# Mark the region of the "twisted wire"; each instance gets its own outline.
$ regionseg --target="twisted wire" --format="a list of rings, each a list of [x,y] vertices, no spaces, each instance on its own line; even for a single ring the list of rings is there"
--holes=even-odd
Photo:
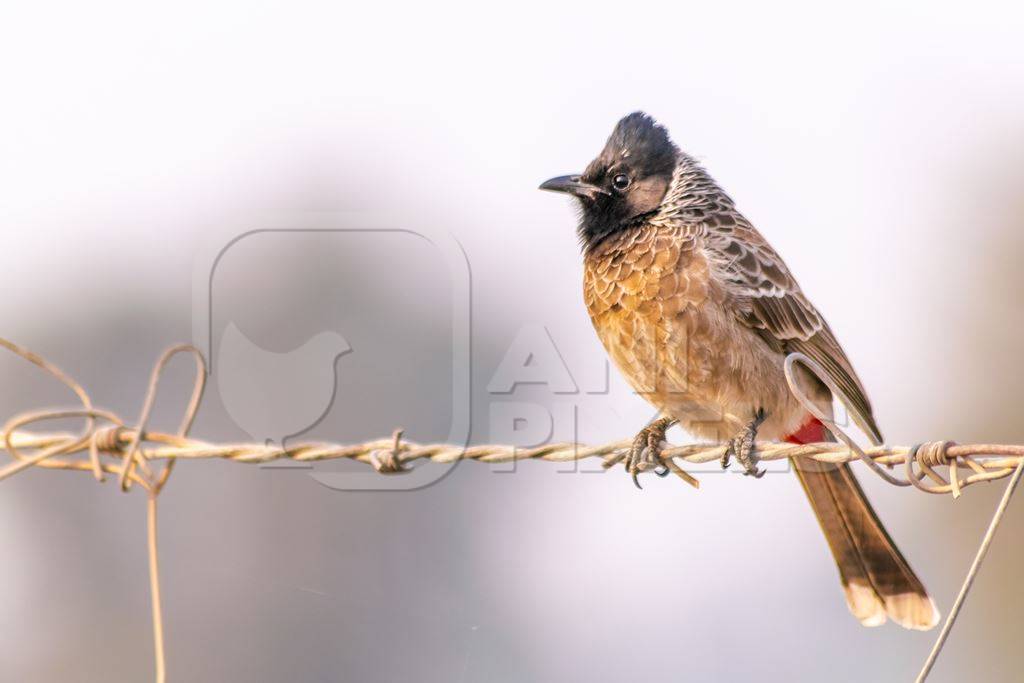
[[[150,463],[161,461],[223,459],[246,464],[265,464],[281,460],[305,463],[346,458],[372,467],[385,475],[406,472],[417,460],[445,464],[465,460],[496,464],[527,460],[567,462],[589,458],[602,458],[606,467],[617,465],[632,445],[632,438],[595,446],[566,442],[527,448],[496,444],[468,446],[445,444],[421,444],[401,439],[401,429],[391,438],[351,444],[305,443],[281,446],[256,443],[217,444],[160,432],[142,432],[124,425],[109,412],[93,410],[88,415],[114,423],[83,435],[64,433],[39,433],[21,430],[5,432],[9,452],[18,464],[28,463],[37,467],[89,472],[100,479],[104,473],[123,476],[124,458],[136,446],[134,457],[148,469]],[[861,450],[870,461],[888,468],[902,466],[909,481],[922,491],[935,494],[956,493],[975,483],[1008,477],[1024,455],[1024,446],[1004,444],[956,444],[950,441],[935,441],[912,446],[878,446]],[[773,461],[801,457],[833,465],[862,459],[842,443],[829,442],[805,444],[758,442],[756,448],[760,461]],[[665,460],[695,464],[720,461],[727,448],[726,444],[691,444],[665,447],[660,456]],[[77,452],[107,455],[112,459],[99,461],[94,454],[87,459],[72,458]],[[55,411],[47,417],[80,416],[85,411]],[[936,469],[948,466],[951,476],[945,477]],[[48,455],[44,458],[24,453],[31,450]],[[42,420],[41,414],[33,414],[33,421]],[[970,471],[962,476],[961,467]]]
[[[600,457],[606,470],[624,460],[634,440],[628,439],[597,446],[561,442],[527,449],[504,445],[461,446],[449,444],[420,444],[405,440],[400,428],[389,438],[354,444],[307,443],[281,446],[253,443],[215,444],[188,437],[203,395],[207,371],[203,355],[188,344],[168,348],[159,358],[152,371],[139,417],[132,425],[110,411],[94,407],[86,391],[75,380],[41,356],[0,337],[0,345],[32,363],[69,388],[80,402],[80,408],[27,411],[8,420],[0,434],[10,462],[0,469],[0,481],[31,467],[86,472],[102,483],[108,474],[117,476],[120,489],[126,491],[136,484],[147,492],[147,528],[156,674],[157,683],[166,681],[166,673],[156,537],[157,499],[178,460],[223,459],[245,464],[261,464],[287,459],[305,463],[342,458],[367,464],[382,474],[402,474],[418,461],[452,463],[464,460],[492,463],[532,460],[563,462]],[[829,387],[837,399],[849,405],[847,397],[816,361],[796,352],[785,359],[785,377],[794,396],[829,429],[839,442],[804,444],[757,442],[756,451],[762,462],[801,457],[834,464],[860,460],[887,482],[935,494],[950,494],[957,499],[967,486],[1013,475],[940,634],[918,678],[919,683],[928,676],[952,628],[1024,470],[1024,446],[1009,444],[958,444],[947,440],[927,442],[908,447],[876,444],[864,450],[804,394],[795,380],[794,368],[799,363]],[[190,354],[195,362],[193,389],[178,429],[172,434],[147,429],[161,379],[169,361],[178,354]],[[666,468],[696,488],[699,481],[680,466],[680,462],[695,464],[719,461],[725,455],[727,444],[693,444],[663,448],[660,457]],[[79,417],[84,423],[80,433],[37,431],[29,428],[45,421]],[[891,472],[902,465],[903,478]]]

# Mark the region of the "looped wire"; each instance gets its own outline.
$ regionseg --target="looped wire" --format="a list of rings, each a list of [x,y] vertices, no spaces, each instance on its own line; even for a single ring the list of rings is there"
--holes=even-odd
[[[31,413],[22,420],[15,418],[9,421],[3,432],[4,444],[16,461],[0,470],[0,481],[28,467],[42,463],[55,456],[75,451],[75,447],[85,443],[95,426],[95,417],[90,399],[84,388],[59,368],[37,354],[6,339],[0,337],[1,346],[39,367],[69,388],[81,402],[82,408],[80,415],[86,418],[86,423],[78,440],[69,439],[69,443],[58,443],[43,449],[30,458],[26,458],[13,447],[11,440],[14,429],[38,420],[48,419],[45,413]]]
[[[93,407],[90,397],[78,383],[53,364],[27,349],[0,337],[0,346],[37,366],[72,390],[80,402],[82,408],[26,412],[13,418],[3,426],[2,443],[14,461],[0,469],[0,481],[32,466],[91,471],[96,481],[104,481],[106,473],[117,473],[122,490],[127,490],[131,483],[138,483],[154,495],[163,487],[175,462],[170,459],[158,475],[149,466],[140,445],[146,438],[145,430],[154,401],[160,378],[167,363],[175,354],[189,352],[196,361],[196,375],[191,396],[177,434],[184,438],[194,421],[205,385],[206,367],[202,354],[192,345],[179,345],[166,350],[160,357],[154,367],[138,424],[134,429],[127,428],[119,417],[111,412]],[[37,450],[29,456],[21,451],[15,437],[25,433],[18,430],[39,422],[68,418],[84,418],[85,424],[78,435],[64,435],[41,444],[29,444]],[[101,454],[118,455],[123,453],[121,467],[102,461]],[[79,452],[88,451],[88,461],[64,456]],[[122,442],[128,436],[128,448],[122,452]]]
[[[401,451],[401,440],[404,430],[400,428],[395,430],[392,437],[393,441],[392,448],[389,450],[380,449],[372,451],[369,455],[371,464],[378,473],[387,474],[391,474],[404,473],[409,471],[400,459]]]
[[[173,459],[168,461],[158,476],[154,477],[145,462],[145,457],[140,448],[140,444],[145,438],[145,432],[155,400],[164,369],[171,358],[180,353],[188,353],[194,358],[196,365],[196,372],[192,395],[184,413],[177,435],[182,437],[186,436],[195,418],[204,391],[207,372],[205,359],[200,351],[192,345],[184,344],[170,347],[162,353],[152,371],[137,425],[131,432],[131,438],[123,456],[119,479],[121,490],[128,491],[133,469],[137,466],[147,471],[147,482],[153,493],[157,493],[166,482],[175,463]]]
[[[830,389],[832,395],[840,400],[847,409],[849,414],[857,419],[857,412],[851,409],[852,403],[849,398],[837,385],[818,362],[799,352],[794,352],[787,356],[784,363],[785,377],[790,390],[794,396],[812,415],[825,424],[831,433],[845,444],[868,466],[878,475],[891,484],[902,487],[909,486],[911,482],[897,478],[887,472],[877,463],[865,454],[858,444],[839,427],[831,416],[822,411],[803,391],[796,380],[793,364],[800,363]],[[882,445],[871,439],[873,446]]]
[[[100,457],[100,453],[114,453],[118,451],[120,438],[124,431],[123,424],[114,424],[116,425],[96,429],[92,435],[89,444],[89,455],[95,479],[101,483],[105,481],[105,476]]]
[[[956,443],[949,441],[935,441],[914,445],[904,462],[907,478],[913,486],[924,492],[935,494],[952,493],[954,498],[959,498],[961,494],[961,489],[970,482],[960,480],[959,471],[959,459],[948,455],[948,449]],[[934,468],[944,466],[949,467],[949,476],[948,481],[936,472]],[[924,484],[925,475],[933,480],[936,484]],[[920,472],[915,471],[914,466],[915,462],[920,469]]]
[[[103,480],[103,466],[99,461],[98,454],[92,455],[92,431],[95,420],[99,419],[120,425],[119,417],[107,411],[90,407],[85,409],[28,412],[12,419],[4,426],[3,433],[4,445],[15,461],[0,470],[0,480],[5,479],[31,466],[52,467],[60,467],[72,469],[82,469],[80,461],[60,457],[86,448],[90,450],[90,463],[85,467],[91,469],[98,480]],[[24,455],[12,439],[19,428],[42,421],[83,417],[89,423],[83,433],[77,436],[69,435],[54,441],[31,456]]]
[[[933,442],[926,442],[915,446],[917,453],[916,459],[921,466],[933,467],[950,465],[956,459],[951,460],[948,455],[947,450],[951,446],[956,444],[952,441],[935,441]]]
[[[119,424],[106,427],[97,428],[92,435],[93,444],[98,452],[110,454],[120,452],[120,442],[126,432],[126,428],[123,425]]]

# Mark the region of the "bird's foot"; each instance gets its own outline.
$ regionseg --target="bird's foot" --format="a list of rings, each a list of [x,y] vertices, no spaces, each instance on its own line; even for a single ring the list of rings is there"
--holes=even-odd
[[[625,469],[631,474],[634,484],[641,489],[638,479],[640,473],[653,469],[657,475],[663,477],[669,473],[669,469],[662,460],[661,455],[666,432],[670,427],[676,423],[675,419],[666,417],[654,421],[637,434],[625,458]]]
[[[731,459],[734,455],[744,469],[744,475],[760,478],[764,475],[765,471],[758,468],[759,457],[756,451],[756,438],[758,429],[765,418],[765,412],[759,409],[753,420],[734,437],[730,440],[721,460],[722,469],[728,468]]]

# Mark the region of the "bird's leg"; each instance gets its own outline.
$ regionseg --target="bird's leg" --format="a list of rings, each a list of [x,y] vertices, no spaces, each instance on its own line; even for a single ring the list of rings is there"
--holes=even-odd
[[[667,430],[678,421],[668,416],[654,420],[637,434],[625,460],[625,468],[632,476],[633,480],[637,487],[641,488],[637,476],[642,472],[652,469],[660,476],[666,476],[669,470],[663,463],[660,455]]]
[[[730,440],[727,448],[721,459],[722,468],[726,469],[729,465],[731,457],[735,456],[743,467],[745,476],[751,475],[758,479],[763,476],[765,470],[759,470],[757,464],[759,459],[756,452],[755,444],[758,429],[765,419],[766,415],[764,409],[758,409],[753,419],[735,436]]]

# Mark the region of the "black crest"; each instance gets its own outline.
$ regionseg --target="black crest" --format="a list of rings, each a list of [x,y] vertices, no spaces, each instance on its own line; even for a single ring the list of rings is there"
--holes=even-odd
[[[602,192],[580,197],[581,210],[580,236],[585,248],[591,248],[613,233],[636,223],[657,210],[670,184],[678,159],[678,149],[671,140],[666,129],[644,112],[634,112],[620,120],[597,158],[589,164],[581,178],[582,182],[601,188]]]
[[[638,111],[625,116],[617,124],[600,155],[588,167],[583,179],[593,183],[620,159],[632,161],[635,169],[648,175],[671,174],[676,164],[678,149],[671,140],[667,130],[646,113]]]

